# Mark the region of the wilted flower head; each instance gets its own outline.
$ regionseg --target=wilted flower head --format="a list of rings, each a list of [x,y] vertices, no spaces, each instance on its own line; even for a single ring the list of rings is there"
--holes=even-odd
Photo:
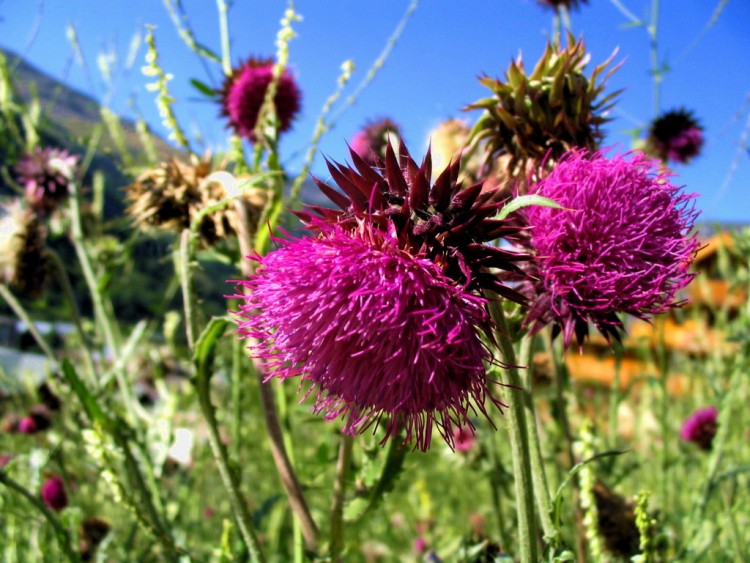
[[[352,138],[350,146],[370,167],[381,166],[385,158],[385,154],[386,148],[389,143],[397,146],[400,142],[402,136],[399,126],[393,121],[387,118],[383,118],[369,123],[364,127]]]
[[[75,175],[78,156],[70,155],[67,151],[54,148],[44,148],[36,147],[33,152],[25,154],[18,162],[15,167],[19,180],[24,186],[27,199],[35,210],[46,215],[55,210],[67,197],[69,193],[69,185]]]
[[[315,178],[317,185],[340,210],[312,206],[312,210],[327,223],[337,223],[352,229],[365,219],[383,232],[393,230],[399,248],[414,255],[418,254],[434,262],[446,276],[472,291],[486,289],[516,301],[523,301],[523,297],[502,282],[492,268],[523,274],[516,263],[527,259],[527,255],[486,244],[501,237],[511,240],[521,229],[495,218],[505,203],[496,189],[484,190],[481,182],[465,188],[459,180],[460,159],[456,159],[431,182],[432,172],[431,153],[427,153],[421,165],[416,164],[402,142],[398,158],[392,145],[387,145],[384,169],[373,169],[356,152],[350,151],[354,167],[328,162],[328,168],[335,183],[341,192]],[[298,216],[314,230],[320,222],[307,212],[298,212]]]
[[[221,93],[222,115],[229,117],[229,124],[239,136],[255,142],[256,140],[255,130],[267,91],[273,79],[274,60],[251,58],[235,69],[225,81]],[[286,68],[279,78],[275,95],[273,99],[278,120],[280,133],[290,129],[294,118],[301,108],[301,94],[294,78]]]
[[[711,450],[713,439],[716,434],[718,426],[718,412],[717,408],[713,406],[708,406],[697,410],[688,417],[684,422],[680,432],[680,436],[682,440],[694,443],[704,450]]]
[[[395,231],[384,232],[365,222],[353,228],[316,222],[317,236],[278,241],[278,248],[264,257],[257,257],[258,271],[251,279],[238,283],[250,290],[241,309],[239,333],[252,340],[252,355],[264,361],[269,377],[288,378],[297,376],[312,383],[317,396],[313,411],[322,413],[326,420],[345,418],[344,432],[355,436],[374,424],[385,424],[386,439],[402,439],[425,451],[429,447],[434,424],[449,445],[453,445],[454,427],[472,426],[469,416],[477,411],[486,415],[485,398],[500,406],[488,390],[484,363],[492,358],[479,333],[489,331],[489,321],[484,299],[468,293],[444,275],[441,268],[425,256],[402,251]]]
[[[68,504],[68,500],[63,479],[59,476],[52,476],[54,477],[47,478],[42,485],[40,493],[43,502],[51,509],[58,512],[64,509]]]
[[[598,529],[608,551],[624,560],[628,560],[640,552],[640,536],[636,523],[634,504],[631,499],[626,499],[605,485],[601,480],[597,480],[592,489],[597,509]]]
[[[17,198],[0,206],[0,282],[8,285],[13,289],[24,295],[35,297],[40,294],[47,273],[45,244],[46,230],[38,215],[28,208]]]
[[[80,539],[79,546],[79,550],[83,561],[89,561],[94,558],[97,548],[106,537],[111,529],[109,522],[101,518],[95,517],[88,517],[83,521],[79,535]]]
[[[533,168],[542,163],[552,165],[567,151],[577,147],[596,150],[603,136],[600,127],[608,121],[607,114],[618,91],[602,98],[606,80],[619,68],[615,66],[602,76],[614,56],[595,68],[588,77],[583,73],[591,58],[582,39],[577,42],[569,34],[567,48],[550,43],[531,73],[527,74],[521,57],[512,62],[505,76],[505,81],[485,77],[480,80],[493,94],[468,106],[466,110],[481,109],[483,113],[472,130],[472,142],[481,145],[487,168],[495,168],[499,157],[508,156],[504,161],[505,169],[495,170],[501,174],[516,178],[523,184],[529,165]]]
[[[536,281],[526,285],[532,305],[526,321],[534,332],[548,323],[554,323],[556,332],[562,331],[565,345],[569,345],[575,333],[580,344],[588,333],[588,321],[592,321],[605,337],[619,338],[618,330],[623,326],[617,313],[627,313],[643,320],[674,307],[676,293],[694,278],[689,269],[699,246],[696,236],[691,233],[697,213],[692,206],[693,194],[685,194],[669,180],[670,176],[656,161],[641,153],[606,158],[603,154],[579,150],[567,154],[547,177],[535,187],[535,193],[554,200],[562,209],[534,206],[525,209],[524,213],[530,229],[530,246],[536,257],[534,263]]]
[[[645,148],[649,153],[656,156],[665,162],[669,161],[683,163],[687,163],[700,153],[704,142],[703,129],[694,117],[693,113],[686,110],[682,109],[666,112],[652,122],[650,126]]]
[[[126,195],[130,203],[127,211],[135,220],[138,225],[180,232],[189,227],[200,211],[209,207],[228,197],[226,190],[221,182],[209,181],[211,173],[224,171],[225,163],[214,164],[209,156],[199,157],[191,155],[189,164],[173,158],[141,174],[134,183],[126,187]],[[199,228],[199,232],[202,243],[208,247],[236,233],[236,219],[233,208],[229,206],[204,216]],[[247,191],[245,198],[251,206],[260,207],[265,203],[264,192],[258,189]]]

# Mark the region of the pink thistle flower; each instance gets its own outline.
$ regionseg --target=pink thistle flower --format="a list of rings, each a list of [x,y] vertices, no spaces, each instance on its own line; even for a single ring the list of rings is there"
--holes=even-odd
[[[61,477],[57,476],[53,476],[45,480],[42,485],[40,494],[45,504],[51,509],[58,512],[65,508],[68,504],[68,500],[64,483]]]
[[[4,468],[9,464],[13,457],[12,454],[0,454],[0,468]]]
[[[465,453],[471,451],[474,447],[476,443],[475,432],[473,428],[467,426],[465,427],[459,427],[454,429],[454,434],[453,434],[455,450],[458,452]]]
[[[23,184],[27,200],[35,210],[45,215],[51,214],[69,195],[69,185],[75,176],[78,156],[70,155],[67,151],[55,148],[44,148],[36,147],[33,152],[25,154],[18,162],[15,167],[19,181]]]
[[[714,405],[696,410],[684,421],[680,433],[681,439],[688,442],[692,442],[698,445],[701,449],[710,450],[712,445],[713,439],[717,432],[718,410]]]
[[[238,333],[252,340],[250,348],[254,357],[264,361],[268,379],[299,377],[313,384],[307,393],[318,390],[313,411],[323,414],[324,420],[345,419],[343,432],[352,435],[360,434],[373,424],[385,423],[385,441],[405,432],[404,443],[412,442],[423,451],[429,448],[434,424],[447,443],[453,447],[454,427],[472,426],[469,416],[477,410],[487,417],[485,398],[500,408],[504,406],[488,392],[484,362],[492,362],[491,354],[479,332],[489,333],[489,321],[484,298],[468,293],[444,275],[441,269],[431,260],[400,250],[395,231],[381,232],[365,222],[353,229],[316,222],[317,236],[278,241],[278,248],[266,256],[253,258],[260,263],[256,275],[238,283],[251,291],[241,307]]]
[[[34,434],[38,432],[38,427],[35,420],[32,416],[26,416],[21,419],[18,424],[17,428],[19,433],[26,434]]]
[[[562,332],[566,348],[575,334],[580,345],[588,334],[588,320],[607,338],[618,337],[623,325],[617,314],[625,313],[644,320],[682,304],[675,301],[675,294],[695,277],[689,270],[699,246],[696,236],[691,233],[697,213],[691,203],[696,194],[685,194],[669,180],[670,176],[657,161],[639,153],[607,159],[599,152],[591,154],[583,149],[566,154],[551,173],[535,187],[535,192],[556,201],[563,209],[535,206],[526,208],[524,213],[530,229],[530,245],[536,258],[532,269],[538,280],[524,285],[532,304],[525,322],[533,332],[552,322],[556,333]]]
[[[651,124],[646,144],[646,151],[666,162],[670,161],[686,164],[699,154],[704,142],[703,129],[691,112],[683,109],[665,112]]]
[[[398,142],[402,137],[400,127],[394,122],[386,117],[369,123],[358,132],[352,139],[350,144],[351,150],[358,154],[367,165],[373,167],[378,166],[382,166],[385,158],[386,147],[390,143]]]
[[[233,70],[232,75],[227,78],[220,93],[222,106],[221,114],[229,118],[229,125],[235,130],[236,134],[253,142],[256,141],[255,129],[267,90],[272,81],[274,62],[270,59],[261,59],[251,58]],[[290,72],[285,69],[278,80],[274,103],[279,125],[279,133],[289,130],[301,106],[301,94],[294,78]]]

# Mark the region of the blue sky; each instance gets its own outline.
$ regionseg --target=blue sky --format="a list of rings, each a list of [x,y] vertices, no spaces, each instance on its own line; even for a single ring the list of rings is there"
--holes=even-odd
[[[531,68],[543,50],[552,28],[552,15],[533,0],[421,0],[382,71],[321,142],[321,153],[335,159],[346,159],[346,142],[368,120],[388,116],[402,126],[406,143],[416,157],[423,153],[430,129],[447,117],[477,118],[477,112],[465,114],[460,109],[488,93],[476,80],[484,74],[501,78],[511,59],[520,53]],[[224,147],[227,133],[216,106],[189,86],[191,77],[218,87],[221,82],[219,67],[207,68],[182,42],[159,0],[56,0],[36,1],[0,0],[0,45],[24,55],[33,65],[106,103],[127,118],[134,116],[131,100],[157,133],[164,134],[152,94],[144,89],[147,79],[140,74],[146,49],[141,42],[131,71],[124,70],[132,39],[153,24],[163,67],[175,76],[169,85],[177,101],[175,108],[188,133],[199,132],[208,147]],[[658,23],[658,55],[670,68],[661,85],[660,109],[686,108],[694,111],[704,126],[707,141],[703,154],[690,164],[675,167],[679,182],[698,194],[703,220],[750,222],[750,158],[747,135],[750,128],[750,2],[743,0],[661,0]],[[304,20],[294,25],[299,36],[291,42],[291,66],[303,92],[303,113],[281,145],[288,169],[298,169],[321,108],[336,86],[342,62],[354,59],[357,70],[343,99],[353,91],[382,50],[412,0],[300,0],[294,5]],[[608,124],[605,144],[630,148],[629,130],[645,125],[656,115],[648,36],[644,28],[627,26],[628,19],[612,0],[593,0],[572,13],[572,31],[583,37],[592,56],[591,67],[605,60],[617,48],[622,67],[610,80],[608,91],[625,88]],[[229,14],[233,64],[253,55],[272,55],[279,21],[287,5],[283,0],[235,0]],[[220,48],[216,3],[208,0],[182,0],[199,41],[218,52]],[[652,0],[620,0],[619,5],[648,22]],[[65,32],[68,24],[74,24],[86,66],[80,66]],[[110,85],[103,79],[97,60],[106,57],[118,68]],[[717,6],[727,3],[717,22],[703,34]],[[313,171],[325,176],[319,157]]]

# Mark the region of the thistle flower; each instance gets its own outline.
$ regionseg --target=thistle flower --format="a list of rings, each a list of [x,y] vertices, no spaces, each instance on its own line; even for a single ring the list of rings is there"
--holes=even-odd
[[[68,504],[68,500],[64,483],[61,477],[57,476],[52,476],[54,477],[47,478],[42,485],[40,493],[43,502],[51,509],[58,512],[64,509]]]
[[[273,79],[273,60],[250,58],[235,69],[225,81],[221,93],[221,114],[229,118],[229,124],[240,137],[246,138],[252,142],[256,141],[255,129],[267,90]],[[279,124],[279,133],[289,130],[301,106],[301,94],[294,78],[288,70],[284,70],[279,78],[275,95],[273,99]]]
[[[37,433],[38,429],[34,418],[30,416],[22,417],[18,424],[17,429],[19,433],[26,434],[33,434]]]
[[[578,8],[581,3],[587,3],[588,0],[537,0],[538,4],[557,10],[563,8],[568,10]]]
[[[393,121],[387,118],[383,118],[369,123],[358,132],[352,139],[350,144],[351,150],[355,152],[371,167],[381,166],[384,160],[386,148],[389,143],[396,145],[400,144],[401,134],[400,127]]]
[[[691,203],[696,194],[685,194],[670,182],[670,175],[653,159],[639,153],[607,159],[602,153],[577,150],[566,155],[549,175],[535,187],[535,192],[556,201],[563,209],[528,207],[523,211],[530,230],[529,246],[535,255],[533,270],[537,281],[526,283],[525,290],[532,303],[526,322],[534,332],[549,323],[554,323],[554,333],[562,332],[567,347],[575,334],[580,345],[588,333],[587,321],[591,321],[606,338],[618,338],[623,325],[617,313],[629,314],[644,320],[682,304],[674,301],[676,293],[694,278],[689,269],[699,246],[696,236],[691,233],[697,213]]]
[[[474,429],[470,427],[459,427],[454,430],[454,446],[456,451],[463,453],[471,451],[476,444],[475,433]]]
[[[326,223],[338,223],[352,230],[365,219],[383,232],[393,230],[399,248],[413,255],[420,255],[434,262],[446,276],[460,284],[468,291],[491,290],[506,298],[521,302],[523,297],[500,280],[495,269],[523,275],[516,263],[527,259],[527,255],[486,244],[501,237],[514,241],[521,228],[512,226],[507,221],[494,219],[505,203],[497,189],[483,190],[482,182],[464,188],[459,179],[460,158],[454,161],[438,175],[432,184],[432,160],[429,150],[420,166],[413,160],[404,144],[400,145],[398,159],[391,143],[386,149],[384,169],[373,169],[354,150],[350,151],[354,167],[328,162],[328,168],[335,183],[343,193],[315,178],[320,190],[340,209],[331,209],[314,206],[309,208]],[[303,211],[296,214],[312,229],[317,229],[320,222],[311,212]]]
[[[454,443],[454,428],[473,425],[468,417],[477,410],[486,416],[485,398],[499,407],[504,406],[489,393],[484,363],[492,361],[491,354],[479,335],[490,330],[484,299],[467,292],[443,274],[442,269],[427,257],[403,251],[394,228],[385,233],[364,221],[354,228],[316,221],[317,236],[278,241],[278,248],[264,257],[255,257],[259,264],[256,276],[238,283],[248,291],[240,312],[239,334],[251,340],[252,355],[265,363],[267,379],[299,377],[313,385],[306,395],[316,390],[315,413],[322,413],[325,420],[345,419],[343,432],[355,436],[373,425],[385,424],[385,441],[400,437],[424,451],[430,446],[433,424],[451,447]]]
[[[189,164],[173,158],[140,175],[133,184],[126,187],[126,197],[131,202],[127,210],[139,226],[179,232],[189,227],[200,211],[209,207],[228,197],[226,190],[220,182],[207,181],[208,176],[214,172],[225,170],[225,163],[214,164],[209,156],[199,157],[191,155]],[[235,234],[237,221],[231,206],[204,216],[199,228],[199,235],[204,246],[212,246],[222,240]],[[265,192],[258,189],[248,192],[245,197],[251,206],[262,207],[265,203]]]
[[[70,155],[67,151],[54,148],[44,148],[36,147],[33,152],[25,154],[18,162],[15,167],[19,180],[24,186],[26,197],[33,208],[38,212],[44,215],[48,215],[58,207],[67,197],[69,193],[69,185],[75,175],[78,156]]]
[[[602,97],[606,81],[619,67],[613,67],[599,79],[612,61],[614,55],[594,69],[588,78],[584,73],[590,58],[582,39],[575,43],[572,35],[568,35],[568,46],[563,48],[550,43],[530,74],[526,73],[521,56],[509,66],[504,81],[487,77],[480,79],[480,83],[491,90],[492,95],[468,106],[465,110],[483,109],[483,113],[472,130],[471,143],[481,146],[487,169],[495,168],[499,174],[517,179],[525,190],[524,179],[528,172],[543,162],[550,167],[566,152],[576,147],[596,150],[603,136],[600,127],[610,119],[606,115],[619,91]],[[504,169],[497,169],[497,162],[499,157],[509,157],[504,159]]]
[[[40,294],[47,274],[47,264],[45,247],[46,231],[38,215],[23,205],[18,198],[0,205],[0,282],[8,285],[14,290],[28,296],[35,297]]]
[[[680,433],[681,440],[694,443],[704,450],[711,450],[713,439],[717,432],[718,424],[718,412],[717,408],[713,406],[709,406],[697,410],[688,417],[683,424]]]
[[[645,150],[665,162],[671,161],[685,164],[700,153],[704,142],[702,126],[696,120],[692,112],[682,109],[666,112],[652,122],[645,145]]]

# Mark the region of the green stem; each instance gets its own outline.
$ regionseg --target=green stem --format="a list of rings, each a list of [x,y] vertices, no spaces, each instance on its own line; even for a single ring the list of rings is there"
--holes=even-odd
[[[194,349],[196,336],[198,330],[195,306],[195,296],[192,283],[192,262],[193,264],[192,239],[191,233],[187,228],[181,233],[179,267],[183,298],[183,304],[185,317],[186,335],[188,346],[191,351]]]
[[[80,208],[80,196],[77,184],[73,182],[70,186],[71,198],[71,238],[80,263],[83,275],[89,290],[97,320],[103,331],[106,344],[114,358],[119,357],[119,344],[116,337],[116,330],[106,313],[106,308],[103,295],[99,288],[97,277],[84,242],[84,236]]]
[[[573,448],[574,439],[568,414],[566,394],[570,379],[567,367],[562,356],[562,342],[555,346],[551,339],[545,339],[548,344],[547,349],[553,363],[558,415],[557,419],[564,438],[564,452],[567,462],[567,471],[577,465]],[[586,538],[583,520],[583,512],[580,505],[580,480],[577,473],[572,477],[574,515],[576,531],[576,552],[579,563],[585,563],[586,551]]]
[[[559,546],[560,534],[552,519],[551,508],[551,499],[544,465],[534,404],[532,395],[533,349],[534,337],[526,334],[521,341],[518,357],[527,368],[522,377],[522,383],[525,389],[524,396],[524,410],[530,443],[530,457],[532,476],[534,484],[534,492],[537,504],[541,526],[545,540],[554,547]]]
[[[660,67],[658,52],[658,31],[659,9],[659,0],[652,0],[651,5],[651,17],[649,25],[647,29],[649,37],[650,50],[650,54],[654,84],[654,105],[655,115],[658,116],[660,111],[660,94],[661,84],[663,77],[662,69]]]
[[[497,520],[498,530],[498,535],[500,539],[501,545],[508,546],[510,542],[506,529],[502,503],[503,493],[501,489],[503,470],[498,452],[497,441],[498,439],[494,433],[490,437],[490,453],[492,464],[490,475],[490,481],[493,506]]]
[[[25,323],[27,328],[36,342],[47,357],[54,365],[58,365],[58,360],[54,351],[37,329],[33,321],[20,303],[5,284],[0,284],[0,293],[16,315],[20,319]]]
[[[0,483],[2,483],[10,489],[15,491],[27,499],[35,508],[41,512],[53,528],[61,550],[69,561],[77,563],[81,561],[80,557],[72,548],[69,534],[62,525],[57,518],[44,503],[20,484],[11,478],[4,470],[0,469]]]
[[[48,259],[54,264],[58,274],[58,278],[64,293],[71,305],[73,321],[77,333],[80,340],[84,359],[89,377],[89,383],[96,385],[97,379],[97,371],[93,359],[88,339],[82,325],[82,321],[76,298],[63,262],[56,252],[48,248],[46,251]]]
[[[221,479],[229,496],[231,505],[242,537],[253,562],[264,563],[265,558],[261,550],[259,541],[252,524],[252,517],[249,511],[248,506],[239,489],[239,484],[235,473],[231,468],[226,448],[220,438],[214,407],[209,400],[209,393],[199,393],[199,401],[202,414],[207,423],[209,443],[218,466]]]
[[[291,509],[299,521],[306,546],[311,551],[316,551],[319,538],[319,532],[310,512],[305,498],[286,448],[284,434],[279,418],[278,410],[273,388],[265,383],[265,372],[262,365],[254,359],[253,364],[258,378],[260,395],[271,453],[289,501]],[[239,230],[238,234],[241,256],[247,256],[253,254],[252,225],[246,201],[240,199],[235,201],[235,208],[237,212]],[[251,278],[254,274],[254,261],[244,259],[241,264],[241,268],[244,278]]]
[[[217,0],[217,7],[219,15],[219,21],[222,55],[221,53],[222,66],[222,70],[225,76],[230,76],[232,72],[230,49],[230,45],[228,25],[228,7],[225,0]]]
[[[341,439],[336,469],[336,476],[333,488],[333,499],[331,511],[330,540],[330,558],[333,563],[340,561],[344,545],[344,525],[343,512],[346,488],[351,463],[353,443],[353,438],[348,435],[343,435]]]
[[[534,481],[531,468],[531,448],[525,413],[525,401],[523,384],[517,368],[516,356],[502,303],[497,296],[491,296],[490,305],[490,312],[496,327],[494,335],[499,347],[502,358],[507,366],[505,370],[509,389],[510,437],[514,474],[514,484],[516,496],[520,558],[521,563],[536,563],[539,559],[536,530],[536,519],[534,511]]]
[[[615,365],[614,368],[614,375],[610,392],[609,419],[609,444],[610,448],[615,449],[617,444],[618,432],[618,411],[622,398],[621,383],[623,352],[623,345],[616,341],[613,345]]]

